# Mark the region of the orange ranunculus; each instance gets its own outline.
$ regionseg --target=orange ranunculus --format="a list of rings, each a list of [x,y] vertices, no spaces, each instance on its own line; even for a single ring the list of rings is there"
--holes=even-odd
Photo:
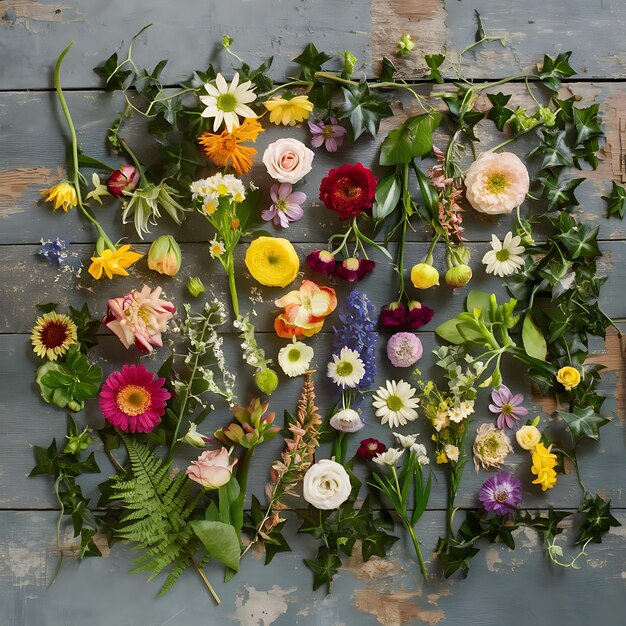
[[[257,152],[255,148],[240,145],[244,142],[249,141],[255,142],[259,134],[264,130],[256,118],[246,118],[241,125],[230,133],[226,130],[218,134],[206,132],[200,136],[199,141],[206,156],[216,165],[220,167],[231,166],[240,176],[246,173],[252,168],[252,158]]]
[[[291,291],[281,298],[275,301],[275,305],[285,309],[276,319],[274,326],[276,332],[281,338],[303,337],[309,337],[321,331],[326,316],[333,312],[337,305],[337,299],[334,289],[327,287],[322,287],[309,280],[304,280],[298,290]]]

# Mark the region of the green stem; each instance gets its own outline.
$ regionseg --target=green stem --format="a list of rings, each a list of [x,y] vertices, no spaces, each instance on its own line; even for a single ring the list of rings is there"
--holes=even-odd
[[[407,519],[405,525],[411,537],[413,544],[419,563],[421,573],[425,580],[427,578],[427,574],[424,561],[421,552],[420,544],[417,538],[413,527]]]
[[[144,187],[148,185],[148,182],[146,178],[142,167],[139,161],[134,153],[130,148],[127,143],[124,139],[120,139],[120,145],[132,160],[139,173],[141,186]]]
[[[221,604],[221,602],[210,582],[202,570],[200,566],[199,566],[192,557],[192,562],[195,568],[198,573],[217,604]]]
[[[239,305],[235,279],[234,264],[233,253],[229,250],[227,263],[225,267],[227,272],[228,278],[229,289],[234,313],[236,318],[240,317],[239,309]]]

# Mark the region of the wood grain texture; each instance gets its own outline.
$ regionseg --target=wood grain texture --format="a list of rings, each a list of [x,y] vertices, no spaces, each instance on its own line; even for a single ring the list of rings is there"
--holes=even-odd
[[[579,571],[557,571],[547,566],[539,550],[540,540],[532,530],[516,532],[517,549],[512,553],[505,545],[478,544],[482,552],[474,559],[469,579],[441,580],[431,552],[444,521],[442,512],[426,512],[417,529],[433,579],[422,583],[408,545],[397,543],[387,561],[375,558],[364,564],[356,555],[347,561],[337,576],[332,594],[325,596],[323,590],[310,592],[311,574],[301,562],[315,550],[308,537],[295,536],[296,520],[288,522],[288,538],[295,552],[280,555],[265,569],[260,553],[251,552],[242,564],[242,571],[226,585],[222,584],[220,569],[208,566],[207,574],[223,603],[215,608],[196,574],[189,570],[164,599],[155,600],[160,580],[145,585],[142,575],[128,573],[135,555],[118,543],[104,559],[86,559],[80,563],[67,557],[53,586],[46,588],[58,563],[55,541],[55,512],[1,512],[0,517],[0,624],[4,626],[29,625],[82,626],[91,623],[101,626],[137,625],[166,626],[173,624],[218,624],[222,626],[287,626],[317,624],[327,626],[437,626],[487,626],[545,624],[558,617],[562,623],[578,626],[593,623],[617,624],[623,609],[624,576],[622,559],[625,528],[613,528],[600,546],[590,546]],[[575,553],[569,531],[559,542],[572,557]],[[626,523],[624,511],[617,513],[619,521]]]

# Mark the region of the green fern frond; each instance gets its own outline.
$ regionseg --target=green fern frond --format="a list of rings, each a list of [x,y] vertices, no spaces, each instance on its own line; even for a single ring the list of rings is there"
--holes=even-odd
[[[165,463],[146,446],[122,434],[123,440],[128,452],[133,478],[129,480],[120,480],[112,486],[116,493],[114,498],[123,501],[124,508],[127,512],[121,520],[122,526],[117,530],[117,535],[136,544],[136,549],[145,551],[135,562],[136,567],[130,572],[150,572],[148,581],[153,579],[170,565],[171,569],[160,593],[164,594],[174,585],[184,570],[193,563],[193,555],[201,545],[188,523],[194,508],[195,499],[188,499],[188,479],[184,473],[175,476],[171,474],[171,463]]]

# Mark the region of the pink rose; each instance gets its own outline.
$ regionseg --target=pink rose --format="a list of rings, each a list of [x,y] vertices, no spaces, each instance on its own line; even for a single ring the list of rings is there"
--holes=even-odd
[[[227,448],[223,447],[218,450],[206,451],[201,454],[197,461],[192,461],[191,465],[187,468],[186,473],[190,479],[208,489],[216,489],[228,483],[231,478],[234,465],[238,462],[236,458],[230,465]]]
[[[467,171],[465,182],[467,199],[474,209],[482,213],[491,215],[509,213],[523,202],[529,189],[529,176],[526,167],[515,154],[506,152],[498,153],[488,152],[480,155]]]
[[[289,183],[294,184],[301,180],[305,175],[311,171],[314,153],[301,142],[295,139],[289,138],[282,138],[269,145],[265,151],[263,157],[263,161],[270,176],[281,183]]]

